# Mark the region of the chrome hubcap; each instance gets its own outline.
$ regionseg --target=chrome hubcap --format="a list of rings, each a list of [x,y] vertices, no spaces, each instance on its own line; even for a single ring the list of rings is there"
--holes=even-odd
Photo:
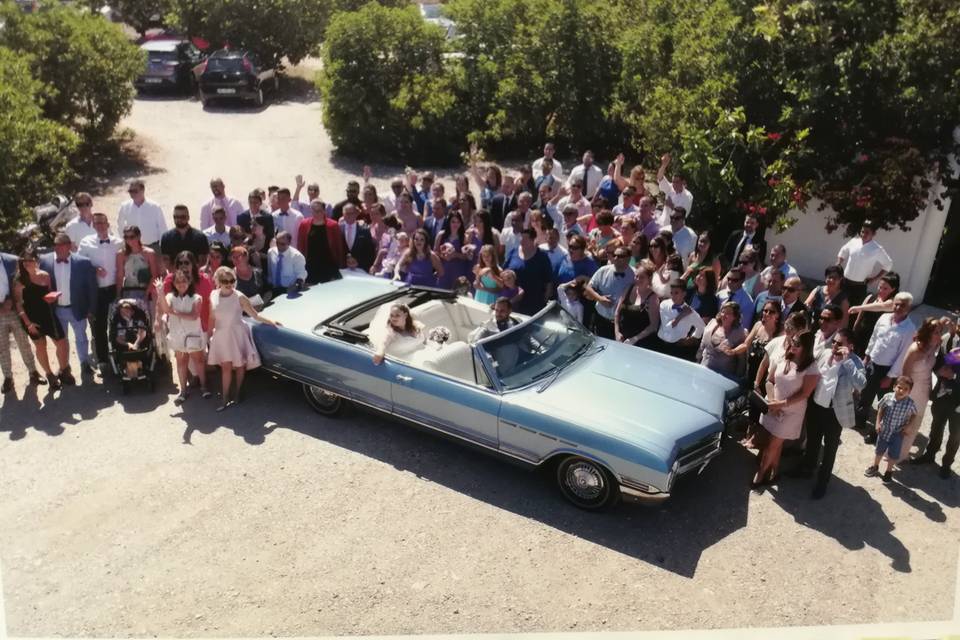
[[[577,462],[569,466],[566,471],[566,485],[577,498],[584,500],[595,500],[603,493],[605,483],[603,475],[597,467],[587,462]]]
[[[323,389],[314,386],[310,386],[309,391],[311,398],[320,406],[324,408],[330,408],[336,405],[340,397]]]

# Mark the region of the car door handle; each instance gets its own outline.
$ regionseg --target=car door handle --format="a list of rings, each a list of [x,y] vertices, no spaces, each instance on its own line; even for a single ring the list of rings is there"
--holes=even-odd
[[[412,377],[399,374],[396,375],[396,380],[401,383],[411,382],[413,379]]]

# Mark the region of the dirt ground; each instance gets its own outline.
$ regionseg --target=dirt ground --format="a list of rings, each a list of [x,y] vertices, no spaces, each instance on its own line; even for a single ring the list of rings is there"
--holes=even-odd
[[[248,378],[246,403],[218,415],[214,401],[193,397],[181,408],[174,407],[168,373],[154,394],[142,389],[123,397],[115,385],[94,380],[52,395],[22,386],[0,402],[0,483],[0,554],[8,630],[11,636],[228,636],[569,631],[717,628],[946,620],[952,618],[957,571],[959,480],[942,481],[932,468],[907,468],[891,486],[862,476],[872,452],[847,431],[827,498],[809,501],[810,484],[790,479],[760,496],[747,491],[754,455],[733,446],[700,476],[683,482],[672,500],[659,506],[626,504],[607,514],[586,514],[567,505],[543,477],[382,418],[355,410],[336,420],[312,414],[296,385],[259,373]],[[137,132],[149,158],[147,193],[169,211],[183,201],[195,212],[208,196],[207,178],[222,176],[230,194],[240,198],[255,185],[292,184],[295,173],[320,182],[323,198],[338,198],[360,164],[333,159],[316,101],[293,100],[256,111],[226,107],[205,111],[192,99],[139,99],[126,124]],[[121,175],[112,190],[95,201],[113,216],[124,195]],[[374,166],[376,185],[383,188],[403,168]]]

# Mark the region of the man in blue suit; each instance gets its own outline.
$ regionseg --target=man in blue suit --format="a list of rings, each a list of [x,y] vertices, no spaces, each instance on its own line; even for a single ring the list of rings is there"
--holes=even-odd
[[[19,349],[23,361],[30,374],[30,384],[45,384],[46,382],[36,370],[36,363],[29,339],[18,316],[14,303],[14,292],[17,264],[17,257],[10,254],[0,253],[0,369],[4,377],[0,393],[6,394],[14,390],[11,355],[10,334],[12,333]]]
[[[74,335],[75,344],[81,367],[81,373],[92,374],[93,370],[89,360],[89,342],[87,336],[87,320],[93,317],[98,294],[98,285],[95,268],[90,260],[80,255],[71,253],[71,242],[68,235],[61,233],[56,236],[54,243],[54,252],[43,255],[40,259],[40,267],[51,276],[51,290],[61,294],[54,304],[55,315],[65,329],[69,326]],[[64,385],[71,385],[76,383],[68,366],[60,372],[60,382]]]

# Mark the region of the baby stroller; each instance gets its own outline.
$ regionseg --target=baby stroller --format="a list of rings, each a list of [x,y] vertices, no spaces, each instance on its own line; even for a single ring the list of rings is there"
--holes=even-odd
[[[144,307],[145,301],[131,298],[123,298],[111,305],[108,315],[108,332],[110,361],[114,372],[120,380],[122,393],[127,395],[133,382],[145,381],[150,392],[155,389],[154,372],[156,365],[156,352],[155,339],[149,315]],[[122,345],[117,338],[122,338],[124,343],[137,345],[136,350]]]

